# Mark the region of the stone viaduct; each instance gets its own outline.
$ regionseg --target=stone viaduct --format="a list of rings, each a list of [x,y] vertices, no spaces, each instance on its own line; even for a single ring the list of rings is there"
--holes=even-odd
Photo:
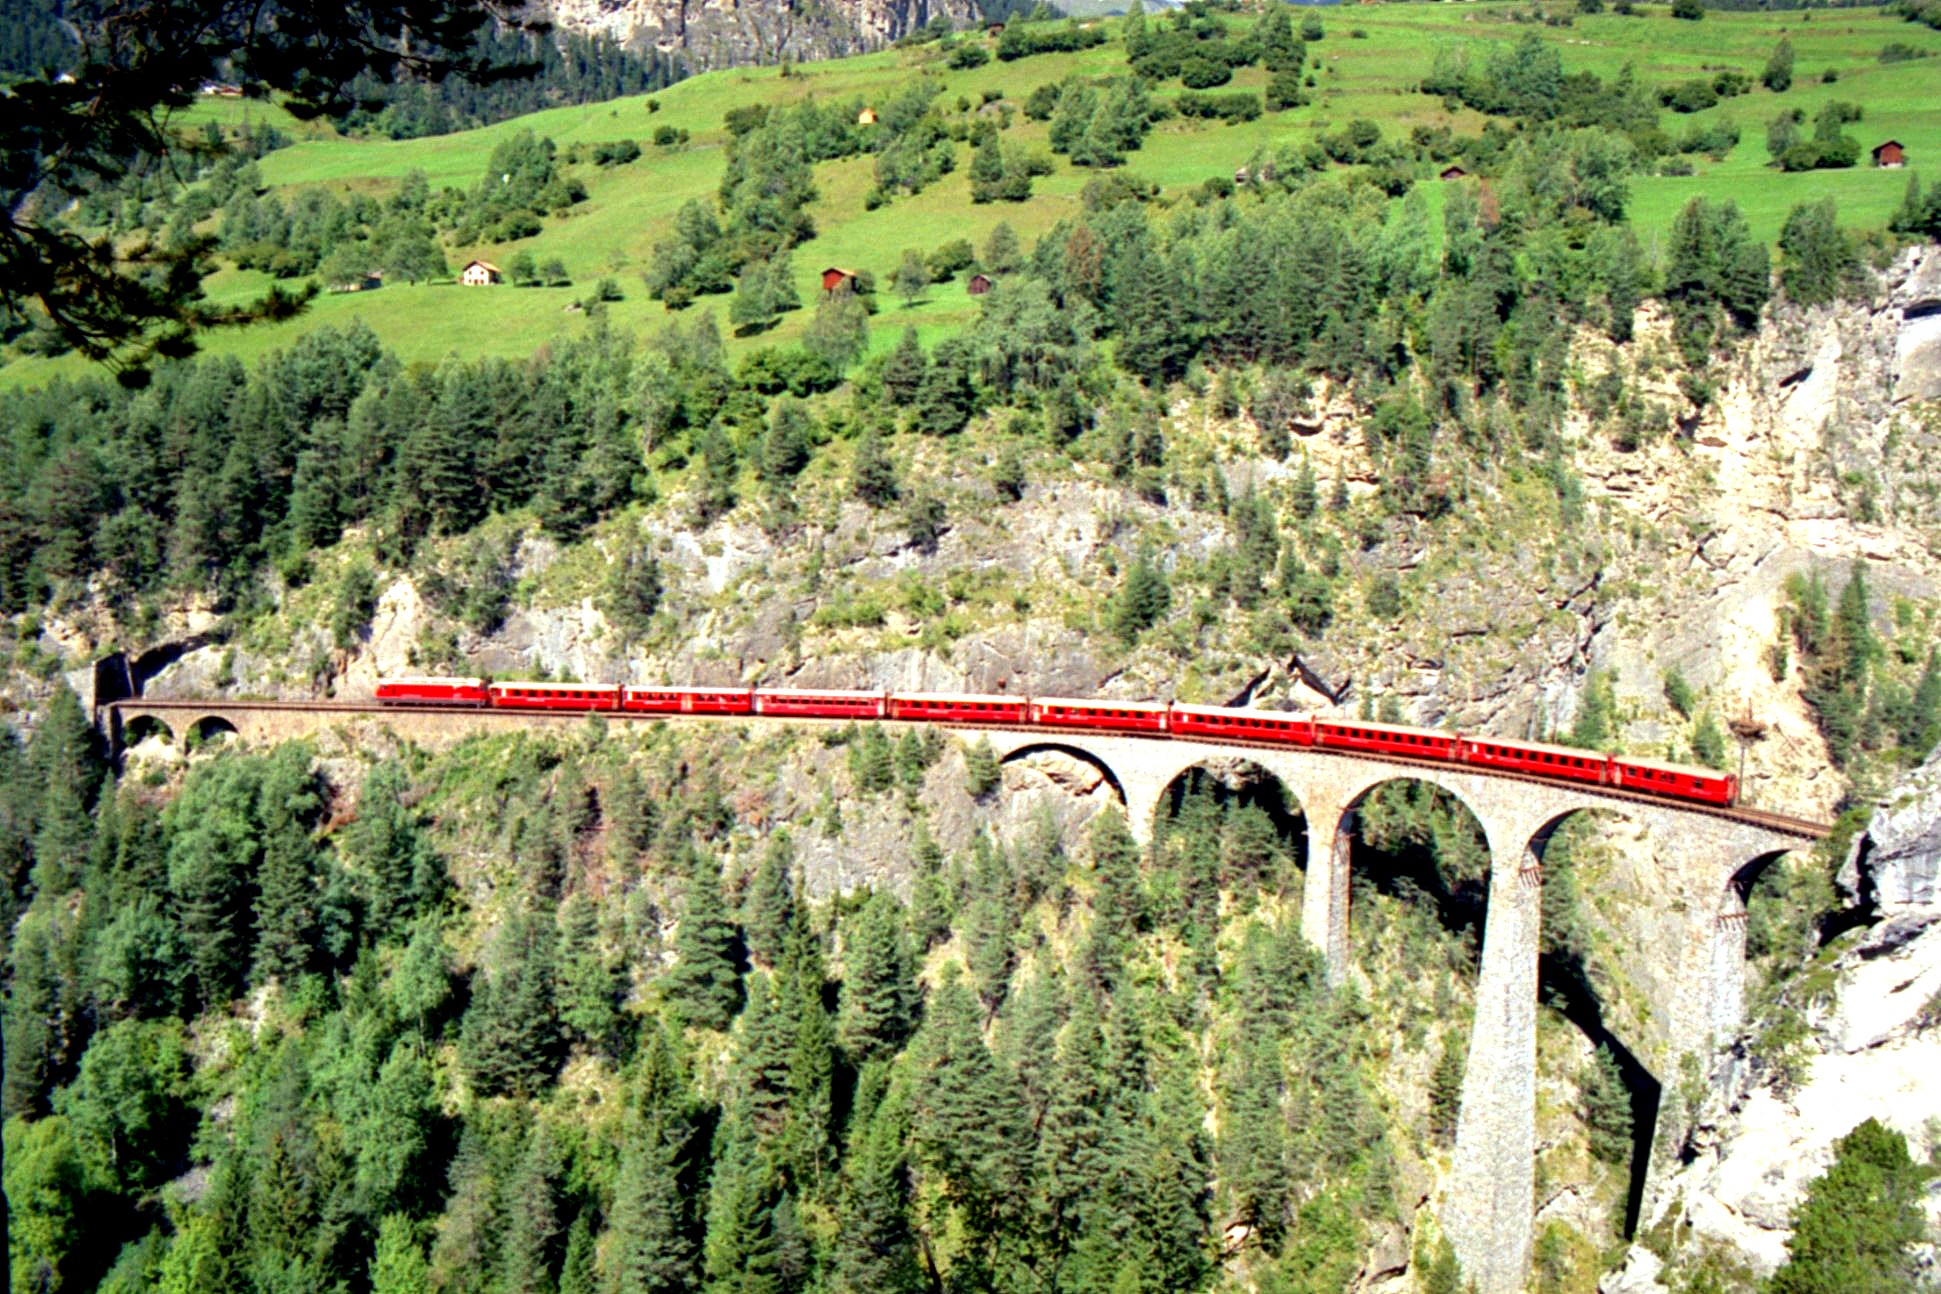
[[[1454,1155],[1439,1217],[1469,1280],[1480,1294],[1507,1294],[1525,1288],[1533,1240],[1535,1200],[1538,969],[1543,853],[1552,832],[1570,815],[1590,811],[1617,815],[1649,833],[1660,870],[1675,957],[1654,975],[1667,988],[1660,1001],[1661,1066],[1673,1073],[1684,1054],[1707,1059],[1714,1043],[1739,1025],[1744,1002],[1745,887],[1759,866],[1810,841],[1817,832],[1718,816],[1558,785],[1361,754],[1166,740],[1121,735],[994,729],[983,734],[1006,762],[1053,750],[1097,766],[1121,797],[1135,838],[1150,841],[1162,800],[1176,780],[1198,765],[1243,760],[1276,777],[1305,820],[1307,843],[1300,927],[1337,980],[1349,974],[1350,848],[1358,805],[1381,784],[1411,779],[1440,787],[1473,813],[1487,838],[1491,864],[1479,976]],[[106,721],[115,747],[155,723],[181,735],[226,731],[251,744],[293,739],[333,727],[379,722],[410,739],[433,745],[513,723],[567,727],[586,722],[584,715],[442,710],[377,711],[367,703],[268,703],[129,700],[110,706]]]

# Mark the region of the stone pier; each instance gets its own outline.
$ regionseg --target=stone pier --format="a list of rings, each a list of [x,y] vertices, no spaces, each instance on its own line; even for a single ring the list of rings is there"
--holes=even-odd
[[[1442,1210],[1442,1222],[1466,1278],[1479,1291],[1521,1290],[1532,1246],[1536,1120],[1536,1023],[1540,938],[1541,874],[1527,822],[1503,834],[1489,833],[1492,857],[1481,960],[1452,1169]]]

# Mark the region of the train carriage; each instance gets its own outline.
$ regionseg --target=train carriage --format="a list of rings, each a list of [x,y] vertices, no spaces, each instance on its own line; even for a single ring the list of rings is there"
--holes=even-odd
[[[1028,698],[952,693],[891,693],[888,698],[888,716],[903,721],[967,724],[1019,724],[1028,722]]]
[[[848,719],[885,718],[887,693],[878,691],[820,690],[781,690],[757,689],[754,694],[754,713],[776,717],[843,718]]]
[[[1610,757],[1593,751],[1531,742],[1511,742],[1479,737],[1463,737],[1464,762],[1474,765],[1562,780],[1612,786],[1617,780]]]
[[[581,711],[616,711],[619,707],[621,689],[617,685],[568,683],[522,683],[493,684],[489,690],[492,706],[496,708]]]
[[[1028,705],[1029,722],[1046,726],[1134,732],[1167,732],[1170,706],[1166,703],[1121,701],[1098,699],[1039,697],[1032,700]]]
[[[488,687],[485,679],[478,677],[419,676],[411,677],[381,678],[376,685],[375,698],[380,704],[459,705],[485,705],[488,699]]]
[[[1417,759],[1458,762],[1463,758],[1461,735],[1434,730],[1357,720],[1319,720],[1314,723],[1314,745],[1324,748],[1358,750]]]
[[[1650,763],[1617,758],[1613,760],[1614,783],[1629,789],[1724,806],[1736,804],[1738,789],[1736,777],[1708,768],[1657,762]]]
[[[623,690],[622,708],[628,712],[651,713],[718,714],[745,715],[753,712],[753,690],[749,688],[676,686],[672,687],[629,687]]]
[[[1171,708],[1169,731],[1176,735],[1242,740],[1269,741],[1305,746],[1314,744],[1314,721],[1311,716],[1241,708],[1197,706],[1175,703]]]

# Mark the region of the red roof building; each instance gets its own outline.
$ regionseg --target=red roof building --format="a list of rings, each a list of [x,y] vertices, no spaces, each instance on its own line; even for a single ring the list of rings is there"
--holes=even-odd
[[[827,295],[855,290],[855,272],[837,267],[829,267],[822,270],[821,279],[823,292]]]
[[[1884,169],[1897,169],[1905,166],[1905,153],[1903,145],[1898,140],[1888,140],[1877,146],[1871,151],[1875,166]]]

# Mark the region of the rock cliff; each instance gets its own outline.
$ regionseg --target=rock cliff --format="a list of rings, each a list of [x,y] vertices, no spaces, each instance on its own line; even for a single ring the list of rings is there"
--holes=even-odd
[[[1833,1143],[1871,1116],[1905,1134],[1916,1159],[1941,1154],[1941,820],[1941,754],[1911,775],[1876,808],[1842,875],[1854,894],[1867,894],[1866,925],[1834,941],[1807,1016],[1809,1030],[1800,1061],[1782,1070],[1755,1057],[1756,1037],[1770,1022],[1759,1021],[1725,1053],[1687,1145],[1685,1160],[1667,1180],[1656,1210],[1622,1268],[1602,1283],[1603,1294],[1647,1294],[1663,1288],[1669,1265],[1684,1272],[1704,1266],[1733,1289],[1768,1275],[1786,1259],[1792,1214],[1807,1184],[1831,1163]],[[1929,1190],[1928,1213],[1941,1237],[1941,1180]],[[1941,1275],[1932,1252],[1926,1267],[1931,1286]]]
[[[882,46],[942,16],[961,27],[980,20],[975,0],[540,0],[537,11],[567,30],[604,35],[634,49],[652,48],[679,56],[693,72],[729,66],[833,58]]]

